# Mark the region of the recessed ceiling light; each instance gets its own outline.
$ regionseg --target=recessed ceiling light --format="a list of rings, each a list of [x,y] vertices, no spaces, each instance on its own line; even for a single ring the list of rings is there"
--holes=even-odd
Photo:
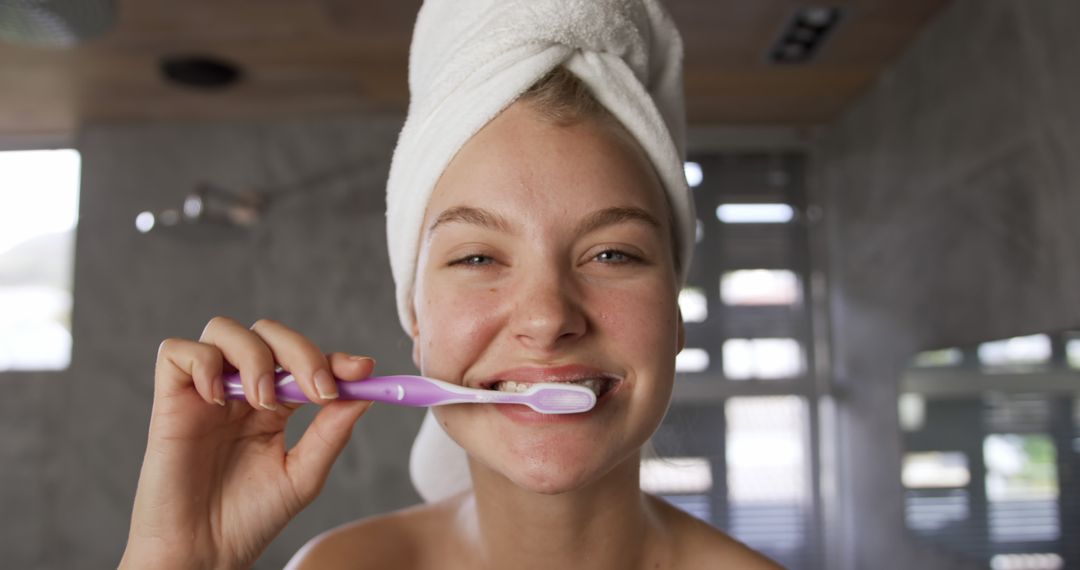
[[[838,13],[838,9],[834,8],[812,7],[806,7],[799,11],[798,16],[800,20],[809,24],[820,27],[830,24],[837,18]]]
[[[204,89],[219,89],[227,87],[237,82],[242,76],[241,69],[236,65],[222,59],[210,56],[184,55],[182,56],[171,56],[163,58],[160,64],[160,69],[164,77],[171,82],[183,86]]]
[[[779,36],[770,49],[768,58],[775,63],[786,64],[806,63],[818,53],[826,37],[833,31],[841,16],[841,9],[833,7],[807,6],[796,10]]]

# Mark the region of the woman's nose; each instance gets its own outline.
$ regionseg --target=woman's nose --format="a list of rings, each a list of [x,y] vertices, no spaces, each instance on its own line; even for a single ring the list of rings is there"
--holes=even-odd
[[[519,291],[510,320],[511,332],[518,341],[533,349],[551,350],[583,335],[587,327],[587,320],[580,303],[576,288],[570,281],[555,273],[530,277]]]

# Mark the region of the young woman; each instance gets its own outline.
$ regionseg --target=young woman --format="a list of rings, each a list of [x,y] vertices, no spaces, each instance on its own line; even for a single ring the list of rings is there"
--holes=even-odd
[[[290,563],[290,568],[779,568],[775,564],[694,518],[639,490],[640,449],[662,420],[672,392],[675,356],[682,346],[683,332],[677,300],[685,259],[685,212],[675,212],[671,191],[642,143],[568,70],[556,66],[455,149],[424,204],[401,315],[413,342],[414,362],[424,375],[475,388],[513,390],[534,382],[575,382],[598,392],[597,406],[584,414],[546,416],[517,405],[449,405],[436,409],[439,426],[468,453],[470,488],[440,501],[339,527],[311,540]],[[280,323],[262,320],[249,329],[223,316],[210,321],[199,341],[169,339],[159,352],[151,431],[122,567],[248,567],[292,516],[313,500],[366,403],[337,401],[332,377],[361,382],[375,366],[369,357],[323,353],[303,336]],[[285,451],[283,430],[291,409],[275,402],[269,376],[277,364],[294,373],[307,396],[324,407],[294,449]],[[227,363],[240,371],[248,401],[225,404],[219,377]]]

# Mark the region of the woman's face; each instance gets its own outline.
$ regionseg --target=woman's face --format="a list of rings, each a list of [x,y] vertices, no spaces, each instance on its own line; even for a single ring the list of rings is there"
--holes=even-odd
[[[426,211],[414,298],[414,359],[424,375],[475,388],[514,389],[516,384],[549,381],[576,381],[601,391],[595,408],[584,414],[542,415],[520,405],[460,405],[437,408],[437,416],[450,436],[465,448],[473,460],[525,488],[548,494],[581,488],[632,457],[657,427],[668,405],[672,387],[675,354],[682,348],[682,325],[677,306],[677,283],[668,210],[661,185],[644,154],[625,132],[591,119],[565,127],[544,120],[526,103],[517,102],[488,124],[462,148],[439,179]]]

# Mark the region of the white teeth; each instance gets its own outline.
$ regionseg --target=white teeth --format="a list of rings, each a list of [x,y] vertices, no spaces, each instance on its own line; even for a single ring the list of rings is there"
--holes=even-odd
[[[499,391],[520,393],[525,391],[532,385],[527,383],[520,383],[512,381],[500,381],[493,387]]]
[[[528,390],[534,384],[511,381],[501,381],[494,384],[493,389],[498,391],[519,393]],[[591,390],[598,395],[604,384],[604,379],[596,378],[589,378],[580,380],[561,382],[585,387]]]

